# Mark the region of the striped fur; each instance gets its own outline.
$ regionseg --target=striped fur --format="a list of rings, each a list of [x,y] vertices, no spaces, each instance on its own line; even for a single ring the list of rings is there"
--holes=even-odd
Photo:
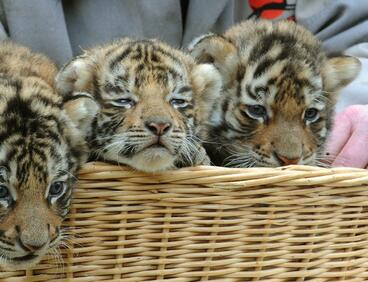
[[[56,67],[47,59],[41,55],[33,54],[25,48],[6,41],[0,45],[0,266],[7,270],[28,268],[38,262],[42,256],[51,248],[56,247],[62,236],[60,226],[69,209],[74,179],[73,173],[87,158],[88,148],[82,133],[77,128],[84,123],[73,122],[81,115],[63,109],[64,106],[70,108],[76,104],[83,108],[86,98],[66,102],[54,91],[54,78],[57,72]]]
[[[86,51],[83,55],[74,59],[61,70],[57,77],[57,88],[65,95],[71,95],[75,92],[81,91],[90,93],[100,105],[100,111],[94,123],[94,130],[90,138],[93,149],[93,158],[127,164],[136,169],[149,172],[159,171],[178,167],[202,164],[208,164],[208,158],[200,142],[198,133],[201,120],[208,119],[208,111],[219,93],[221,85],[221,79],[219,73],[210,65],[196,65],[190,56],[163,43],[156,40],[147,40],[137,41],[129,39],[123,39],[113,43]],[[151,124],[167,125],[165,132],[161,135],[157,135],[152,129]]]
[[[233,27],[221,36],[212,34],[202,36],[191,44],[189,52],[201,63],[212,63],[221,73],[224,85],[220,101],[214,106],[207,130],[209,144],[206,148],[213,162],[218,165],[246,167],[253,166],[275,166],[293,164],[317,164],[321,161],[324,144],[331,126],[331,122],[337,91],[355,78],[361,68],[358,59],[350,57],[327,58],[323,51],[320,43],[309,31],[292,22],[246,21]]]

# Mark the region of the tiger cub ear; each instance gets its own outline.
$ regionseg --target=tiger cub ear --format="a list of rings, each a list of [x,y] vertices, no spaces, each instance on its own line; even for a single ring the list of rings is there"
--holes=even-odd
[[[93,74],[95,70],[95,65],[91,57],[85,54],[86,55],[79,56],[75,58],[68,63],[60,70],[55,79],[56,81],[56,88],[58,92],[64,96],[68,95],[74,92],[85,92],[92,93],[93,89]]]
[[[197,64],[193,69],[191,74],[193,87],[195,92],[197,96],[196,103],[196,109],[198,118],[200,122],[207,122],[212,112],[215,105],[219,104],[219,100],[221,91],[223,85],[221,76],[217,69],[213,65],[209,64]]]
[[[203,35],[195,39],[189,44],[188,49],[191,55],[195,58],[198,63],[210,63],[216,66],[216,67],[220,72],[223,77],[225,83],[229,82],[234,76],[235,71],[236,72],[238,63],[237,56],[237,49],[234,44],[225,38],[221,36],[210,33],[210,34]]]
[[[97,102],[93,98],[90,94],[82,92],[77,92],[69,96],[64,99],[63,108],[66,114],[70,119],[76,127],[83,138],[85,138],[91,135],[92,128],[92,124],[99,111],[99,106]]]
[[[357,58],[348,56],[342,56],[338,57],[329,58],[326,62],[322,68],[322,75],[324,87],[324,90],[330,92],[335,92],[347,85],[355,79],[359,73],[361,68],[361,62]]]

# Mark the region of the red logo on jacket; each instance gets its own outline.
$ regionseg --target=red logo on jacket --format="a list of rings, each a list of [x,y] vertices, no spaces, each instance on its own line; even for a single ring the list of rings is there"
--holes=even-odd
[[[295,5],[289,4],[287,4],[287,0],[248,0],[249,5],[253,11],[253,13],[248,17],[250,18],[254,17],[259,18],[272,20],[277,18],[283,15],[284,11],[290,11],[295,9]]]

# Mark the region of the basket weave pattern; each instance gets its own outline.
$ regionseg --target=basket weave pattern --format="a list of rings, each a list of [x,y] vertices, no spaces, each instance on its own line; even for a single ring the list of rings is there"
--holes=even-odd
[[[65,225],[74,235],[68,243],[70,248],[61,250],[63,260],[50,256],[32,270],[12,272],[0,271],[0,281],[163,281],[273,281],[368,281],[368,172],[364,170],[344,168],[327,169],[311,167],[295,166],[284,168],[267,168],[233,169],[213,167],[188,168],[156,175],[145,174],[122,167],[101,163],[88,163],[80,173],[78,186],[75,192],[71,213]]]

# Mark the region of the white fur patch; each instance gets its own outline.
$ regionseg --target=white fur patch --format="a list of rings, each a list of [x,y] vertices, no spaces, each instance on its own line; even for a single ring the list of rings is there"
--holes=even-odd
[[[175,157],[169,153],[166,149],[157,148],[153,149],[148,148],[129,158],[128,158],[117,155],[115,150],[110,150],[104,154],[104,158],[111,160],[116,161],[123,164],[126,164],[137,170],[147,172],[157,172],[166,170],[174,168]]]
[[[192,73],[193,79],[196,86],[200,92],[204,91],[207,93],[206,98],[211,99],[217,99],[220,97],[220,93],[222,85],[222,79],[220,74],[214,66],[210,64],[200,64],[195,67]]]
[[[79,58],[81,59],[77,59],[62,69],[60,71],[55,77],[56,87],[59,93],[65,95],[77,89],[83,89],[86,83],[89,79],[91,74],[91,67],[84,58]]]
[[[194,49],[199,42],[208,37],[211,37],[216,35],[213,33],[208,33],[197,37],[190,42],[188,46],[188,50],[191,51]]]

